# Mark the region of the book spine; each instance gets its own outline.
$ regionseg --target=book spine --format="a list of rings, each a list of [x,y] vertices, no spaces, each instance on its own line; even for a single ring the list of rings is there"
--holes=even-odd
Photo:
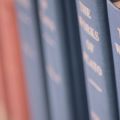
[[[66,24],[68,36],[68,43],[70,47],[71,64],[72,68],[73,79],[74,79],[72,84],[74,87],[74,95],[75,100],[74,104],[76,111],[74,112],[78,114],[74,115],[76,116],[75,120],[89,120],[88,115],[88,107],[86,93],[85,80],[83,66],[83,61],[81,48],[79,34],[79,29],[78,25],[77,12],[76,7],[75,0],[64,0],[64,4],[65,8],[64,12],[65,14]]]
[[[69,48],[67,42],[68,39],[64,15],[64,9],[63,0],[59,1],[55,0],[38,0],[39,4],[40,26],[41,28],[43,49],[45,57],[46,73],[47,77],[47,81],[49,96],[50,106],[51,112],[51,116],[52,120],[73,120],[74,118],[73,102],[73,98],[71,92],[70,92],[72,88],[71,81],[73,80],[72,75],[70,63]]]
[[[19,41],[19,37],[17,29],[16,18],[16,14],[15,12],[13,0],[0,0],[0,24],[1,38],[0,42],[1,46],[2,59],[4,76],[5,80],[6,91],[7,95],[9,118],[13,120],[29,120],[29,115],[27,99],[26,88],[24,75],[23,71],[23,67],[21,59],[20,45]]]
[[[23,64],[24,64],[25,74],[27,82],[27,89],[29,100],[30,107],[31,113],[31,119],[34,120],[48,120],[49,116],[49,111],[47,99],[45,76],[44,75],[44,66],[42,50],[41,44],[41,40],[40,36],[39,27],[38,14],[36,2],[35,0],[26,0],[28,1],[15,0],[17,15],[17,19],[19,28],[20,36],[20,42],[22,50]]]
[[[120,81],[120,75],[119,73],[120,69],[119,65],[120,53],[120,15],[119,17],[120,12],[119,8],[115,7],[113,3],[111,2],[113,1],[108,0],[107,2],[108,10],[109,24],[110,26],[111,40],[113,53],[114,63],[115,72],[116,82],[117,93],[119,106],[119,113],[120,111],[120,91],[119,93],[120,87],[119,85]]]
[[[114,120],[112,119],[118,120],[117,107],[116,102],[117,104],[116,91],[114,77],[113,64],[111,50],[110,38],[109,31],[106,6],[106,1],[104,0],[98,0],[94,1],[90,0],[76,0],[76,5],[77,7],[79,24],[81,39],[82,51],[84,62],[85,75],[86,79],[86,83],[88,99],[89,111],[89,115],[91,120]]]
[[[4,80],[3,67],[1,57],[2,59],[1,48],[0,51],[0,120],[8,120],[9,116],[8,115],[8,111],[7,107],[8,107],[6,96],[5,82]]]

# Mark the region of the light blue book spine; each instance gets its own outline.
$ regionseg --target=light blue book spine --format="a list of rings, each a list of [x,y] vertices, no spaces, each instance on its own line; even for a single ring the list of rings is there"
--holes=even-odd
[[[73,100],[71,99],[73,99],[71,90],[72,90],[71,86],[72,86],[71,82],[73,79],[70,62],[69,48],[67,43],[68,41],[68,39],[66,27],[64,15],[64,10],[63,0],[39,0],[39,7],[40,23],[42,36],[43,42],[42,42],[44,50],[45,60],[47,77],[47,81],[49,94],[49,101],[51,109],[51,116],[52,120],[75,120],[74,115]]]
[[[107,0],[108,11],[109,23],[110,27],[111,39],[113,54],[114,61],[115,71],[116,83],[117,91],[118,98],[119,114],[120,117],[120,9],[115,6],[112,1],[113,0]]]
[[[76,4],[78,13],[78,17],[80,30],[82,49],[83,56],[84,62],[84,67],[85,71],[86,83],[88,99],[89,111],[89,115],[91,120],[118,120],[117,107],[117,102],[116,93],[114,72],[113,68],[113,64],[111,48],[109,30],[107,15],[107,10],[106,1],[104,0],[76,0]]]
[[[42,52],[40,35],[39,31],[38,22],[37,9],[36,0],[15,0],[16,9],[18,24],[20,35],[20,40],[23,57],[24,66],[27,83],[27,87],[29,100],[31,120],[48,120],[49,115],[48,111],[48,107],[46,89],[45,82],[43,57]]]

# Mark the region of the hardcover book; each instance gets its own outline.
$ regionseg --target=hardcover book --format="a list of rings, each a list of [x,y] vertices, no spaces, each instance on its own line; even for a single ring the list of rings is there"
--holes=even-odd
[[[75,14],[75,5],[74,1],[71,0],[71,4],[69,1],[60,0],[62,1],[52,0],[39,0],[39,12],[40,22],[42,41],[43,46],[43,50],[45,57],[46,70],[47,80],[48,89],[51,113],[51,116],[52,120],[73,120],[73,119],[77,120],[79,118],[76,114],[76,109],[80,109],[79,113],[82,117],[83,116],[84,120],[88,120],[87,117],[87,103],[85,93],[84,83],[84,79],[82,75],[83,71],[77,67],[82,65],[76,63],[74,63],[80,60],[82,58],[77,58],[78,52],[76,53],[77,50],[76,45],[78,41],[78,34],[79,36],[77,29],[75,29],[76,23],[74,25],[74,22],[76,22],[76,18],[73,18]],[[75,87],[75,80],[78,86]],[[71,15],[67,15],[70,11]],[[79,96],[76,98],[77,94]],[[76,70],[81,70],[79,71]]]
[[[27,96],[26,89],[26,83],[23,70],[23,66],[21,58],[21,54],[20,47],[19,38],[16,21],[16,15],[13,0],[0,0],[0,26],[1,38],[0,42],[1,50],[2,58],[1,56],[3,67],[3,71],[4,75],[6,92],[7,96],[8,108],[9,118],[12,120],[29,120],[29,112]]]
[[[120,72],[119,74],[120,69],[120,65],[119,61],[120,57],[120,16],[119,1],[113,2],[112,0],[108,0],[107,2],[108,10],[109,23],[110,27],[111,39],[113,54],[115,70],[116,83],[117,89],[118,100],[119,106],[118,104],[119,108],[120,111],[120,91],[119,93],[120,89],[120,85],[119,87],[120,83],[119,85],[120,81]]]
[[[77,11],[76,7],[75,0],[64,0],[64,4],[65,8],[64,13],[65,13],[66,25],[68,37],[68,41],[67,43],[70,47],[70,55],[72,70],[73,78],[72,85],[74,85],[74,94],[76,99],[74,103],[74,106],[76,106],[76,120],[89,120],[88,115],[88,106],[86,93],[85,78],[83,66],[83,61],[81,47],[79,35],[79,29],[77,15]]]
[[[84,60],[84,66],[85,72],[86,84],[88,99],[89,111],[89,115],[91,120],[118,120],[117,107],[116,89],[115,86],[115,78],[113,68],[113,63],[111,49],[110,39],[108,21],[107,16],[107,12],[106,1],[104,0],[95,0],[97,1],[89,0],[76,0],[76,5],[77,7],[79,24],[81,41],[83,58]]]
[[[19,29],[20,37],[20,43],[22,51],[22,55],[24,67],[25,74],[27,86],[27,90],[29,101],[31,115],[31,119],[34,120],[48,120],[49,116],[49,111],[47,97],[47,91],[45,78],[44,67],[44,62],[42,50],[40,34],[39,30],[39,26],[37,6],[37,1],[35,0],[27,0],[23,1],[19,0],[15,0],[16,5],[17,17],[17,21]]]

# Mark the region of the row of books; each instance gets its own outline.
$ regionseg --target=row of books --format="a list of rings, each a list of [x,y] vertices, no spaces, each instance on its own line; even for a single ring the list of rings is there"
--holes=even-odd
[[[120,0],[41,0],[0,0],[0,120],[119,120],[120,110],[120,60],[120,7]]]

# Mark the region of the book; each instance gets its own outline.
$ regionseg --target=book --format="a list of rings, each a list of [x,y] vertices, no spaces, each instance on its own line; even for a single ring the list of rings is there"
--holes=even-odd
[[[109,28],[107,16],[107,10],[106,1],[104,0],[99,1],[99,0],[94,1],[90,0],[76,0],[76,2],[78,17],[80,32],[81,41],[82,47],[82,52],[84,61],[84,65],[86,82],[87,94],[88,98],[89,114],[91,120],[114,120],[118,120],[117,97],[116,92],[115,77],[113,67],[113,61],[111,47],[109,31]]]
[[[5,84],[3,70],[2,62],[1,57],[2,59],[1,48],[0,51],[0,120],[8,120],[9,116],[8,115],[7,105],[8,107],[7,103],[6,94]]]
[[[17,21],[19,26],[20,40],[21,47],[24,66],[27,83],[27,85],[28,91],[27,89],[28,94],[32,120],[40,120],[40,119],[44,120],[48,120],[49,116],[49,110],[47,98],[47,91],[45,79],[44,68],[44,60],[42,50],[40,33],[39,29],[38,12],[36,1],[31,0],[27,1],[16,0],[15,2],[17,14]]]
[[[111,0],[109,0],[107,1],[108,13],[109,23],[111,36],[112,52],[113,52],[114,66],[115,71],[116,83],[117,93],[118,101],[119,113],[120,111],[120,96],[119,89],[120,91],[119,80],[120,76],[119,72],[120,68],[119,66],[120,52],[120,24],[119,19],[120,21],[119,13],[120,15],[119,4],[119,0],[117,3],[117,1],[115,2]]]
[[[76,120],[79,118],[83,118],[84,120],[88,120],[87,117],[87,104],[84,85],[85,86],[84,82],[84,78],[82,74],[83,73],[81,64],[74,63],[77,62],[82,59],[77,56],[80,52],[77,52],[77,44],[79,41],[79,36],[78,29],[75,29],[76,25],[75,11],[75,1],[70,0],[72,1],[69,5],[69,1],[65,1],[63,0],[59,1],[53,0],[38,0],[39,10],[40,25],[41,31],[43,50],[45,58],[46,70],[47,81],[49,97],[49,100],[51,112],[51,119],[54,120],[71,120],[75,119]],[[68,15],[69,12],[73,14],[69,15],[71,14]],[[76,112],[76,108],[78,112],[80,113]],[[73,19],[71,18],[74,17]],[[71,24],[72,26],[69,25]],[[81,65],[81,70],[80,68]]]
[[[76,107],[76,116],[75,120],[89,120],[88,113],[88,107],[86,91],[85,80],[84,70],[83,65],[83,61],[81,47],[79,35],[79,31],[77,15],[77,11],[76,7],[75,0],[64,0],[64,4],[65,8],[64,12],[66,21],[66,25],[68,37],[68,43],[70,47],[70,53],[71,59],[70,57],[71,62],[73,78],[72,85],[74,85],[74,90],[75,98],[76,98],[74,103]]]
[[[9,118],[12,120],[29,120],[29,109],[27,96],[26,89],[26,83],[23,70],[23,66],[21,58],[21,54],[20,47],[19,38],[16,21],[16,15],[13,0],[0,0],[0,30],[1,34],[0,35],[1,39],[0,42],[1,50],[2,58],[1,56],[3,67],[3,71],[5,84],[6,92],[6,96],[8,104],[8,108]]]

